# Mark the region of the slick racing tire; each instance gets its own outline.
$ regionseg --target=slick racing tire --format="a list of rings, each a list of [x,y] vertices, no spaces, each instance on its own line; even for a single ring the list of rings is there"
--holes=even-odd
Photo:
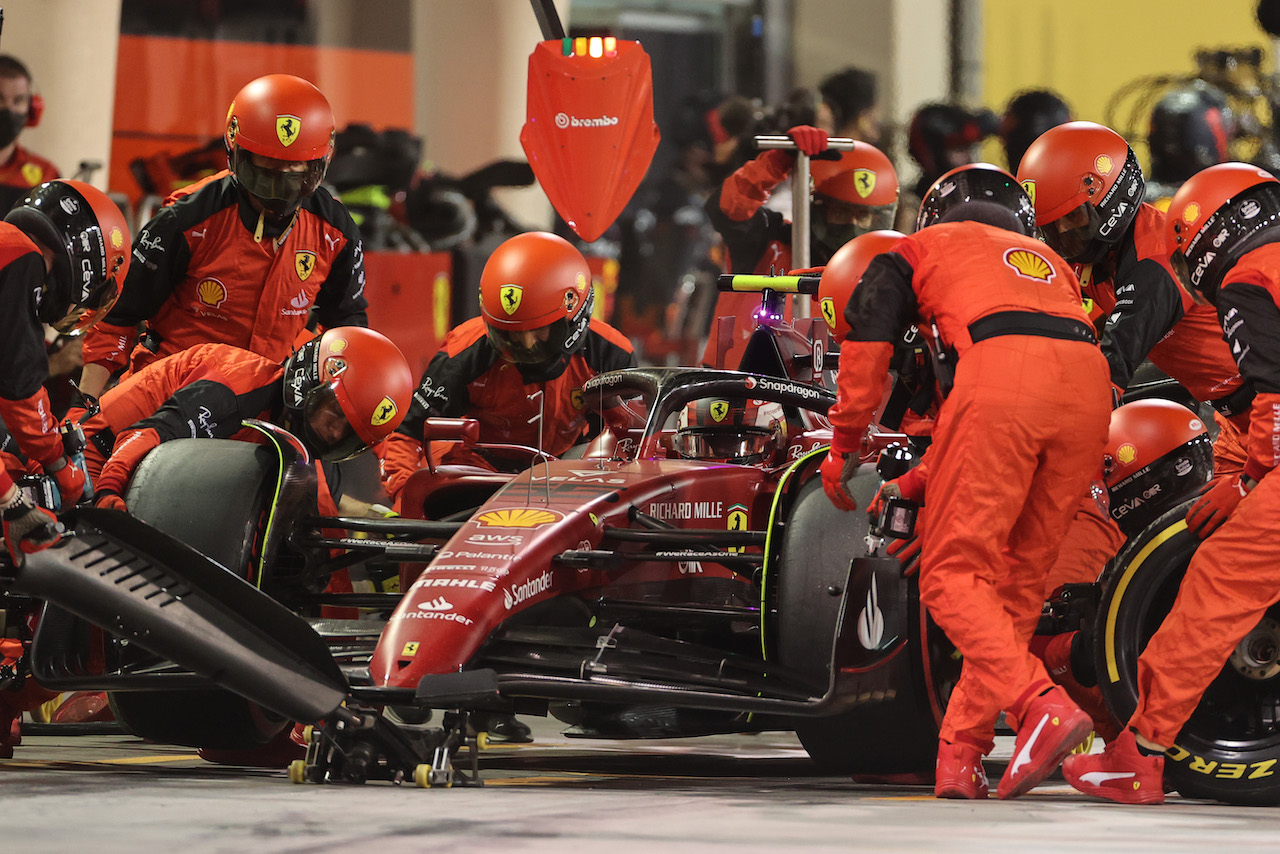
[[[133,476],[125,501],[132,514],[191,546],[240,576],[247,577],[276,473],[275,455],[265,446],[231,440],[181,439],[161,444],[144,459]],[[224,749],[248,748],[266,743],[289,723],[287,719],[222,689],[199,690],[129,691],[112,692],[107,696],[118,721],[136,735],[164,743]]]
[[[1274,604],[1257,626],[1242,640],[1208,689],[1165,759],[1165,782],[1184,796],[1247,805],[1276,805],[1280,801],[1280,608]],[[1128,721],[1137,706],[1136,660],[1171,609],[1186,570],[1201,541],[1188,531],[1184,522],[1189,501],[1163,515],[1129,543],[1108,566],[1102,578],[1103,591],[1096,625],[1095,650],[1100,687],[1117,720]]]
[[[898,582],[906,585],[905,637],[866,670],[864,700],[850,710],[827,717],[797,717],[792,720],[797,735],[811,757],[826,772],[857,775],[930,774],[935,764],[939,726],[945,703],[960,670],[953,647],[920,606],[915,579]],[[830,503],[816,477],[801,486],[786,519],[777,580],[777,654],[781,663],[825,686],[828,679],[840,596],[832,593],[845,587],[852,558],[865,554],[869,520],[865,511],[880,484],[872,464],[861,466],[850,487],[860,509],[853,512],[841,512]],[[846,621],[858,618],[859,604],[850,599]]]

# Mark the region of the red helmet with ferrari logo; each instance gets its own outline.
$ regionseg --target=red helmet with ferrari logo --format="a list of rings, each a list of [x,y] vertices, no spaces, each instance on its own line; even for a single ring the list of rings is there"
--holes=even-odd
[[[1214,467],[1212,445],[1206,425],[1195,412],[1180,404],[1162,399],[1145,399],[1122,405],[1112,413],[1107,444],[1104,451],[1103,477],[1109,496],[1110,514],[1126,536],[1133,537],[1163,513],[1195,493],[1212,477]]]
[[[673,438],[673,448],[679,458],[721,463],[751,465],[776,465],[784,460],[787,441],[786,420],[782,404],[739,399],[705,398],[689,402],[680,414],[678,428]]]
[[[332,110],[325,96],[311,83],[293,75],[271,74],[252,80],[237,93],[228,110],[224,137],[230,171],[241,187],[273,214],[285,215],[303,198],[314,192],[325,176],[334,148],[335,122]]]
[[[1262,243],[1280,239],[1273,229],[1280,220],[1280,181],[1259,167],[1244,163],[1225,163],[1209,167],[1188,179],[1179,189],[1170,204],[1166,224],[1171,265],[1183,285],[1198,292],[1213,304],[1225,275],[1245,253]]]
[[[395,344],[378,332],[362,327],[334,327],[306,343],[292,354],[284,366],[284,403],[307,446],[318,459],[332,462],[350,459],[381,441],[401,423],[408,409],[415,384],[408,362]]]
[[[552,379],[561,374],[570,357],[584,344],[595,298],[589,268],[584,256],[564,238],[545,232],[529,232],[514,236],[500,245],[489,258],[481,274],[480,289],[481,311],[491,343],[505,359],[518,365],[527,381]]]
[[[892,249],[905,235],[900,232],[891,230],[877,230],[859,236],[843,245],[826,264],[821,277],[816,297],[820,312],[836,342],[842,341],[851,329],[843,313],[854,289],[874,257]]]
[[[61,334],[78,335],[106,315],[117,300],[129,268],[131,252],[130,232],[124,216],[115,203],[101,190],[78,180],[56,179],[33,188],[4,216],[5,220],[53,251],[53,262],[48,276],[37,292],[38,317]]]
[[[1117,246],[1135,219],[1145,191],[1145,180],[1134,152],[1123,138],[1113,130],[1093,122],[1077,121],[1056,126],[1046,131],[1029,146],[1018,168],[1018,178],[1034,205],[1038,223],[1049,246],[1070,263],[1091,264],[1100,261]]]
[[[868,143],[856,141],[852,150],[841,152],[838,160],[812,160],[810,164],[813,190],[813,213],[811,224],[815,239],[834,250],[856,236],[875,230],[892,228],[897,211],[899,192],[899,181],[893,165],[884,153]]]

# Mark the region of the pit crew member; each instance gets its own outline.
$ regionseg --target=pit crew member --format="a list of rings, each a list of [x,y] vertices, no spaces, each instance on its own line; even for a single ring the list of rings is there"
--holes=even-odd
[[[887,156],[869,143],[857,142],[852,150],[840,153],[839,160],[813,159],[810,163],[813,191],[811,215],[810,264],[821,267],[846,241],[869,231],[892,228],[897,209],[899,188],[897,174]],[[772,191],[791,173],[796,154],[776,149],[765,151],[736,170],[705,203],[710,220],[723,239],[728,256],[728,272],[783,273],[792,268],[791,221],[765,205]],[[713,324],[701,361],[708,366],[736,368],[743,348],[755,325],[750,319],[760,300],[755,295],[720,293],[712,317],[735,316],[733,340],[727,347],[719,341],[719,327]],[[787,131],[800,150],[815,158],[828,152],[828,133],[812,126],[796,126]]]
[[[1107,367],[1082,308],[1077,280],[1067,264],[1035,238],[1030,202],[1012,180],[999,197],[976,198],[952,191],[956,201],[935,197],[936,185],[922,204],[937,215],[922,218],[920,230],[871,262],[845,310],[851,330],[841,349],[831,449],[821,468],[824,489],[837,507],[852,511],[856,506],[845,485],[856,469],[865,432],[880,402],[894,346],[910,323],[928,331],[939,358],[939,385],[950,392],[940,406],[928,458],[928,525],[921,533],[920,599],[965,658],[960,680],[951,696],[940,732],[935,795],[948,798],[984,798],[989,792],[980,757],[993,747],[995,722],[1002,709],[1017,733],[1014,756],[997,790],[1002,798],[1017,797],[1041,782],[1091,730],[1091,720],[1053,682],[1027,647],[1041,612],[1043,583],[1074,511],[1095,472],[1105,444],[1110,407]]]
[[[86,465],[96,487],[95,502],[98,506],[126,510],[123,497],[131,474],[146,454],[164,441],[186,437],[254,439],[258,434],[240,424],[244,418],[257,418],[281,425],[299,437],[314,458],[327,463],[350,459],[382,441],[404,419],[413,385],[411,368],[397,347],[381,334],[363,327],[336,327],[313,338],[281,363],[227,344],[203,344],[154,362],[107,391],[100,400],[101,411],[84,421]]]
[[[27,465],[56,479],[63,506],[75,505],[83,496],[86,476],[74,465],[69,463],[44,384],[48,374],[44,324],[64,334],[79,334],[98,321],[116,300],[120,283],[129,270],[130,238],[124,216],[106,194],[83,182],[58,179],[35,188],[7,214],[0,228],[0,368],[0,418]],[[14,478],[24,473],[17,456],[5,457]]]
[[[21,136],[26,128],[37,127],[44,112],[44,102],[40,95],[34,93],[32,76],[24,63],[10,55],[0,55],[0,211],[8,211],[34,187],[59,177],[59,171],[52,162],[19,144]]]
[[[1248,163],[1228,163],[1210,167],[1190,178],[1176,193],[1169,207],[1167,234],[1179,280],[1215,307],[1225,336],[1247,382],[1256,392],[1247,439],[1247,460],[1239,474],[1214,478],[1188,512],[1187,525],[1208,538],[1192,558],[1171,610],[1137,662],[1138,703],[1123,732],[1101,755],[1074,757],[1063,766],[1068,782],[1080,791],[1122,803],[1155,804],[1163,802],[1164,750],[1171,746],[1233,649],[1280,595],[1280,578],[1274,557],[1280,542],[1280,479],[1268,476],[1280,461],[1275,436],[1280,435],[1280,228],[1280,181]]]
[[[481,314],[451,331],[421,377],[407,416],[385,445],[382,472],[388,494],[397,499],[408,477],[423,467],[424,419],[435,416],[476,418],[480,424],[479,442],[526,445],[559,456],[598,432],[574,393],[589,378],[603,372],[636,365],[630,340],[604,322],[591,319],[593,296],[587,264],[580,252],[564,239],[550,233],[530,232],[507,239],[489,258],[480,276]],[[529,464],[527,453],[506,457],[455,448],[445,458],[445,462],[470,464],[497,471],[519,471]]]
[[[117,370],[135,371],[156,360],[203,342],[228,343],[280,363],[291,353],[311,313],[322,327],[367,326],[363,253],[358,230],[346,209],[320,186],[333,152],[334,116],[327,100],[311,83],[292,75],[272,74],[251,81],[234,97],[227,115],[224,135],[229,168],[175,194],[176,200],[156,214],[138,235],[134,264],[119,301],[99,329],[85,339],[81,389],[97,396]],[[139,340],[136,327],[145,321],[146,329]]]

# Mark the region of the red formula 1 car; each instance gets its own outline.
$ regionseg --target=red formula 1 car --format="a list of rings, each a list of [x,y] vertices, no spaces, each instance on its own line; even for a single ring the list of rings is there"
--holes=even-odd
[[[295,780],[415,779],[425,785],[470,778],[454,758],[469,739],[468,711],[553,713],[579,736],[650,737],[795,728],[814,757],[829,769],[873,774],[930,769],[939,715],[958,665],[916,604],[914,584],[891,558],[867,558],[867,516],[836,511],[823,494],[816,469],[831,433],[823,415],[834,400],[827,390],[789,379],[706,369],[652,368],[605,373],[586,384],[582,398],[610,424],[580,459],[543,461],[501,486],[466,520],[316,518],[314,473],[290,437],[275,430],[268,445],[182,439],[162,445],[138,468],[128,498],[138,519],[89,508],[66,518],[78,535],[70,545],[33,556],[11,586],[69,608],[48,606],[37,631],[31,671],[47,687],[66,690],[108,688],[117,716],[131,731],[159,741],[228,748],[268,742],[293,720],[325,719]],[[322,593],[332,571],[361,566],[413,565],[415,579],[404,595]],[[905,436],[869,436],[867,462],[853,489],[867,503],[881,480],[870,462],[881,448]],[[388,705],[402,712],[441,710],[436,727],[400,726],[378,712]],[[321,610],[335,604],[375,611],[374,617],[336,619]]]

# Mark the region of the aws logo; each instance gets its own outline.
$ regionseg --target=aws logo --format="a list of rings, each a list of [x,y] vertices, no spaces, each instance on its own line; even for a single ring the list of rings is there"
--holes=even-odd
[[[1020,276],[1037,281],[1047,283],[1052,281],[1056,276],[1056,272],[1049,261],[1041,255],[1033,250],[1021,248],[1007,250],[1003,257],[1004,262]]]
[[[228,296],[227,288],[217,278],[208,278],[199,282],[196,287],[196,295],[200,303],[211,308],[218,308],[224,303]]]

